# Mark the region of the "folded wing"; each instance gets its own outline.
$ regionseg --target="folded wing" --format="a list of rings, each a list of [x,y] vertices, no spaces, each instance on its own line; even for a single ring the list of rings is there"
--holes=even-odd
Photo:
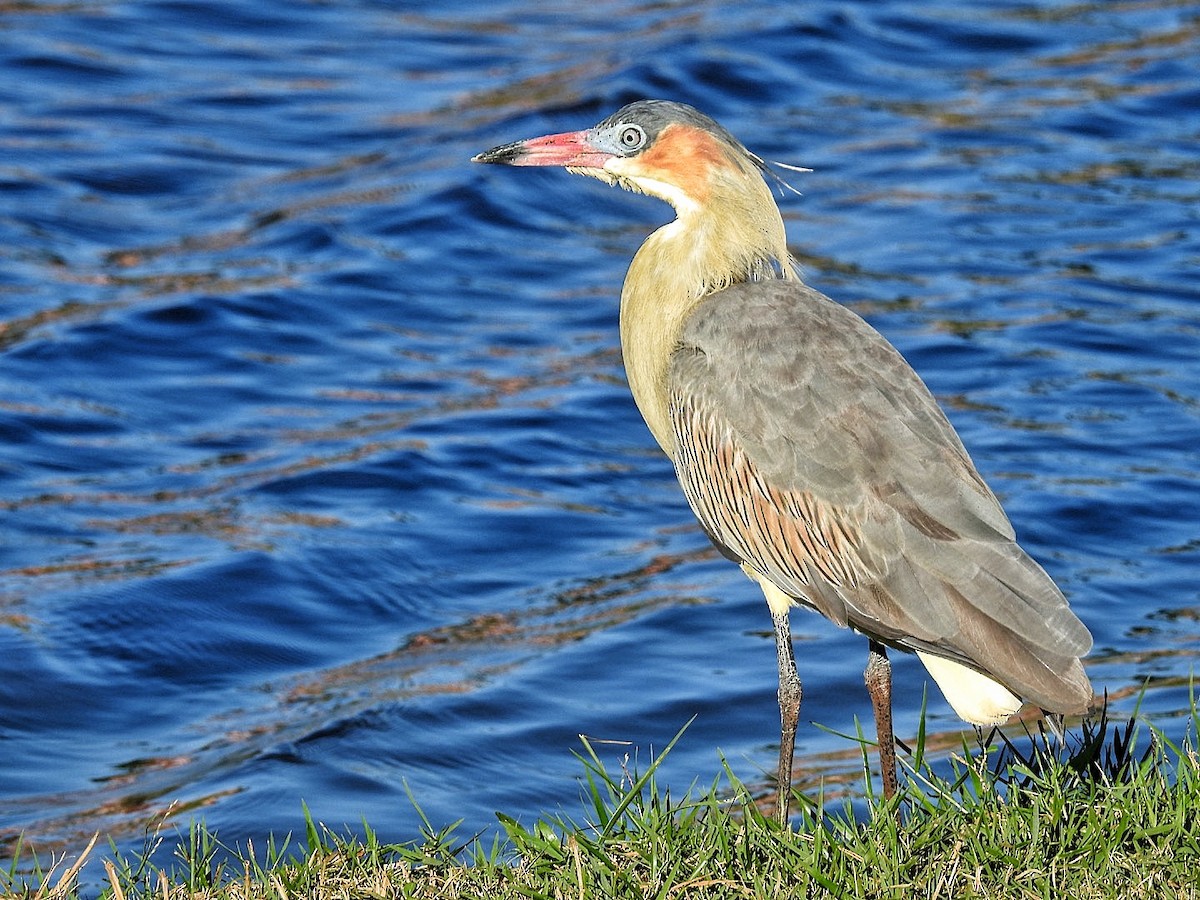
[[[895,647],[932,653],[981,670],[1023,698],[1054,712],[1083,712],[1093,696],[1079,659],[1091,647],[1091,636],[1041,567],[1021,549],[997,499],[981,479],[953,429],[922,381],[891,345],[857,315],[794,281],[733,286],[706,299],[686,323],[668,375],[677,474],[696,516],[721,550],[804,605]]]

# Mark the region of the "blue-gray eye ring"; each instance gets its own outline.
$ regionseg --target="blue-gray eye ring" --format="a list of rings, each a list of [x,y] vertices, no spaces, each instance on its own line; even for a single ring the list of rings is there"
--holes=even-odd
[[[619,141],[622,147],[627,150],[634,150],[640,148],[644,143],[646,138],[645,133],[641,127],[631,124],[625,124],[621,129],[619,136]]]

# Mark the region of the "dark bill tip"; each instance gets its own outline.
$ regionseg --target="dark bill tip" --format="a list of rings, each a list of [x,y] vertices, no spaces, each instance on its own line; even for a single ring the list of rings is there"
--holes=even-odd
[[[473,156],[470,161],[480,163],[514,165],[520,159],[524,152],[524,141],[518,141],[493,148]]]

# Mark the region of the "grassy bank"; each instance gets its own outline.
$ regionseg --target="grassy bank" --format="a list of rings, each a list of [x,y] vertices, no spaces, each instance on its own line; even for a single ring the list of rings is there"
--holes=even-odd
[[[824,810],[815,798],[799,799],[800,811],[787,832],[756,806],[746,788],[726,769],[709,789],[674,799],[656,785],[655,769],[670,747],[641,772],[610,772],[587,744],[581,758],[590,806],[578,822],[551,816],[526,827],[501,815],[504,834],[485,843],[428,825],[421,839],[407,844],[383,844],[368,830],[365,838],[342,837],[308,820],[303,849],[295,845],[225,849],[216,836],[195,825],[176,851],[176,864],[164,872],[143,858],[106,855],[97,847],[26,876],[0,871],[0,889],[7,896],[50,898],[289,898],[302,897],[509,898],[736,898],[740,897],[999,898],[1200,898],[1200,763],[1196,751],[1197,714],[1193,705],[1191,729],[1178,745],[1145,724],[1100,722],[1078,729],[1062,748],[1042,737],[997,740],[985,755],[975,748],[931,769],[923,756],[921,739],[908,760],[901,795],[887,804],[867,793],[865,814],[848,803]],[[76,872],[89,853],[102,858],[102,886],[81,893]]]

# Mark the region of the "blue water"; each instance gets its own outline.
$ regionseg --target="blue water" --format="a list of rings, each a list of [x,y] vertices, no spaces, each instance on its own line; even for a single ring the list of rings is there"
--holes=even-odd
[[[89,1],[11,5],[0,17],[0,528],[0,842],[21,832],[43,852],[79,849],[96,829],[128,849],[201,817],[230,844],[300,829],[302,802],[334,829],[368,820],[385,841],[419,835],[407,789],[437,826],[462,818],[464,835],[495,827],[496,809],[526,819],[556,809],[581,818],[577,735],[621,743],[595,745],[610,763],[646,758],[696,716],[661,777],[677,793],[720,772],[719,747],[741,778],[766,789],[778,732],[770,624],[758,590],[709,549],[626,392],[616,337],[616,298],[629,258],[668,208],[564,173],[471,166],[473,153],[521,137],[588,126],[635,97],[684,99],[715,116],[762,156],[812,168],[780,201],[809,283],[862,312],[902,350],[941,399],[1028,548],[1059,582],[1097,639],[1088,673],[1128,713],[1147,683],[1142,712],[1179,735],[1200,636],[1200,3],[926,2],[442,4]],[[836,732],[869,722],[863,639],[801,612],[793,617],[806,691],[798,753],[811,771],[854,776],[860,763]],[[896,659],[898,734],[912,738],[926,681],[914,659]],[[931,693],[930,729],[958,734],[959,720]]]

